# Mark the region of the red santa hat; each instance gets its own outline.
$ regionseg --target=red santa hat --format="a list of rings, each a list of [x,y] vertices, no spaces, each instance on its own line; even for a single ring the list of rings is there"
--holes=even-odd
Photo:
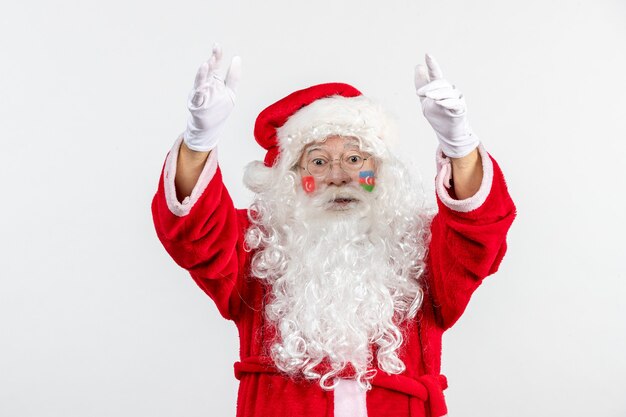
[[[321,141],[330,136],[336,135],[355,137],[370,151],[379,155],[386,149],[384,142],[391,136],[389,119],[379,104],[363,96],[361,92],[350,85],[342,83],[326,83],[313,86],[294,92],[265,108],[256,119],[254,133],[256,141],[267,151],[263,165],[257,162],[248,166],[244,180],[247,186],[254,191],[258,191],[266,181],[269,174],[268,170],[280,164],[289,168],[297,162],[304,147],[309,143]]]

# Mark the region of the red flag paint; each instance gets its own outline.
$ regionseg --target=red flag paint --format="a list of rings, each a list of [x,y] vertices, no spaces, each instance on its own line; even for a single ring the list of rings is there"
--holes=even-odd
[[[302,186],[305,192],[309,194],[314,192],[316,187],[315,185],[315,181],[313,176],[304,176],[306,177],[302,177]]]

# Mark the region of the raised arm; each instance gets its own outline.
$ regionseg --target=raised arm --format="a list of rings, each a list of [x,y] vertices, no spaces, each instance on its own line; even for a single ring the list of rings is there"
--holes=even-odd
[[[439,141],[442,152],[451,159],[451,177],[453,184],[452,190],[458,199],[465,199],[470,197],[478,191],[482,180],[483,173],[480,153],[477,149],[479,140],[470,127],[467,118],[467,112],[465,100],[462,92],[444,78],[442,70],[434,57],[427,54],[425,58],[426,65],[420,64],[415,67],[415,88],[421,103],[423,113],[427,120],[433,128]]]
[[[462,93],[444,78],[441,69],[433,57],[426,55],[426,65],[418,65],[415,70],[415,87],[422,106],[423,114],[434,129],[440,145],[437,155],[438,174],[436,180],[436,189],[439,211],[432,222],[426,281],[428,295],[431,299],[439,325],[445,330],[453,325],[463,313],[472,294],[485,277],[496,271],[506,251],[506,235],[515,215],[515,207],[510,197],[501,171],[496,163],[486,151],[468,124],[465,100]]]
[[[214,44],[211,57],[201,65],[197,72],[192,89],[189,94],[187,106],[190,113],[178,156],[175,184],[177,197],[179,201],[190,195],[198,179],[211,150],[216,147],[223,127],[235,104],[235,93],[241,74],[241,61],[239,57],[234,57],[224,80],[218,76],[223,54],[219,45]]]
[[[474,195],[465,199],[456,199],[446,183],[451,169],[451,160],[441,153],[437,160],[439,171],[436,180],[437,201],[439,210],[431,225],[431,238],[428,256],[427,286],[439,325],[446,330],[457,321],[467,306],[473,293],[486,277],[496,272],[505,254],[507,247],[506,239],[507,233],[516,215],[516,209],[507,189],[503,174],[494,159],[479,145],[483,174],[479,189]]]
[[[178,201],[182,202],[186,197],[190,196],[194,188],[210,154],[210,151],[204,152],[191,150],[184,142],[180,145],[177,161],[177,167],[175,175],[175,180],[176,196]]]
[[[188,271],[196,282],[215,302],[221,314],[227,318],[235,320],[241,300],[238,293],[240,264],[246,259],[246,253],[243,249],[243,232],[247,226],[245,211],[237,211],[222,181],[215,148],[222,126],[234,106],[234,86],[239,73],[239,61],[234,59],[225,82],[219,79],[215,73],[221,54],[219,47],[214,47],[212,57],[200,67],[188,101],[190,115],[185,132],[177,139],[167,156],[161,175],[157,192],[153,198],[152,211],[155,228],[161,243],[177,264]]]

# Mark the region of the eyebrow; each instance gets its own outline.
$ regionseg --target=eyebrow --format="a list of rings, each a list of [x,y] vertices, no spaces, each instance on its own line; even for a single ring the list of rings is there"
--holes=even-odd
[[[308,155],[312,152],[317,150],[321,150],[321,147],[319,146],[314,146],[310,148],[307,151],[307,155]]]
[[[360,150],[359,143],[356,141],[350,141],[352,142],[345,143],[344,146],[344,150],[350,148],[355,148],[359,150]],[[321,147],[323,146],[317,145],[319,146],[313,146],[308,149],[307,150],[307,155],[308,155],[312,152],[318,150],[327,151]]]

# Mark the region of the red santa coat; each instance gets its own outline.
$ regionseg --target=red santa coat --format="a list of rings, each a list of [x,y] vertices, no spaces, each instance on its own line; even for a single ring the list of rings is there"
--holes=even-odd
[[[291,379],[276,370],[267,352],[275,334],[264,314],[265,284],[250,275],[250,260],[254,254],[244,250],[244,236],[249,224],[247,210],[236,210],[223,183],[215,149],[211,154],[192,194],[180,204],[176,198],[174,183],[178,150],[181,142],[180,137],[168,155],[152,205],[152,212],[157,235],[170,255],[214,301],[223,317],[233,321],[237,327],[240,340],[240,361],[235,364],[235,375],[240,381],[236,417],[332,417],[334,412],[334,392],[322,390],[317,382]],[[451,170],[449,160],[439,152],[436,186],[438,212],[432,221],[426,273],[422,280],[425,296],[416,318],[403,324],[404,343],[398,355],[407,367],[401,375],[390,375],[379,369],[366,398],[368,417],[438,417],[447,414],[443,393],[448,381],[440,373],[442,333],[456,322],[465,309],[472,294],[486,276],[496,272],[506,250],[506,234],[515,216],[515,210],[499,166],[480,145],[484,173],[481,188],[472,198],[456,201],[447,186]]]

